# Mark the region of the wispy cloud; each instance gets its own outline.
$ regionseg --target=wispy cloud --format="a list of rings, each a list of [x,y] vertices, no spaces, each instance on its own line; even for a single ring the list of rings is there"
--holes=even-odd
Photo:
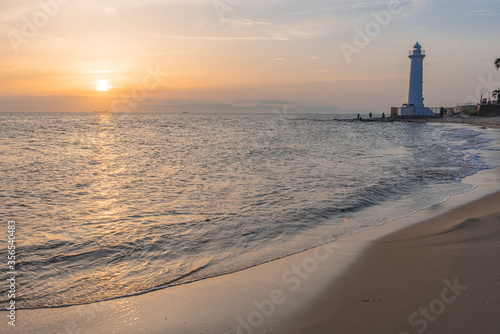
[[[489,16],[487,17],[499,16],[500,14],[499,12],[492,12],[488,10],[480,9],[482,10],[473,10],[467,13],[466,15],[469,16]]]
[[[264,20],[254,20],[246,18],[241,18],[243,19],[223,19],[223,23],[228,23],[234,26],[238,26],[249,27],[261,25],[266,26],[271,25],[274,23]]]
[[[18,20],[27,14],[35,10],[41,8],[37,5],[33,4],[33,5],[19,5],[15,7],[11,6],[9,7],[11,8],[2,8],[5,6],[0,5],[0,22],[7,23],[11,23]]]
[[[292,39],[284,35],[274,35],[264,36],[266,35],[258,36],[193,36],[171,35],[140,35],[144,37],[149,37],[165,39],[180,40],[210,41],[289,41]]]
[[[119,15],[119,11],[116,7],[111,4],[107,3],[109,4],[104,4],[103,10],[106,16],[115,16]]]
[[[330,6],[326,7],[309,9],[306,10],[291,12],[287,14],[291,15],[299,15],[319,13],[328,12],[335,12],[353,10],[382,6],[386,6],[397,1],[393,0],[384,0],[382,1],[378,1],[355,3],[351,3],[346,5]],[[402,0],[401,2],[414,1],[416,0]]]

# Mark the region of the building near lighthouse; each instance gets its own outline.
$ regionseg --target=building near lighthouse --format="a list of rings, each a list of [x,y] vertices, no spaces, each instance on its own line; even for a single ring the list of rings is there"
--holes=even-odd
[[[407,102],[400,108],[391,108],[391,116],[418,117],[433,117],[440,114],[440,108],[429,108],[424,105],[423,88],[423,62],[426,55],[420,44],[417,42],[409,53],[409,57],[411,61],[410,68],[408,94]]]

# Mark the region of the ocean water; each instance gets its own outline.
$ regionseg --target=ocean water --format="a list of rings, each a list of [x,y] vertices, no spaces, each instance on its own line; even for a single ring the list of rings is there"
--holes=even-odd
[[[339,115],[238,115],[154,114],[0,113],[0,218],[4,227],[1,234],[6,241],[7,220],[16,220],[18,288],[17,303],[21,308],[48,307],[93,302],[175,285],[233,272],[304,250],[412,213],[445,200],[451,195],[471,190],[474,186],[460,182],[464,177],[493,166],[481,155],[488,150],[492,139],[472,128],[452,125],[339,121]],[[0,300],[5,306],[7,286],[1,285]],[[0,280],[6,282],[6,272],[1,271]],[[7,258],[6,247],[2,246],[1,256]]]

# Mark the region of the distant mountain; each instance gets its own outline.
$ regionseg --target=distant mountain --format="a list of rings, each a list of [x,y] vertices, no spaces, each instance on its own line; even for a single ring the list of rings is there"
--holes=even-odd
[[[137,111],[144,112],[155,112],[180,113],[185,111],[191,113],[281,113],[289,113],[294,114],[301,113],[341,113],[342,110],[334,106],[317,106],[295,105],[291,107],[287,107],[286,105],[262,104],[246,106],[239,106],[234,104],[224,103],[187,103],[185,104],[146,104],[140,105],[137,109]]]
[[[120,112],[124,113],[131,112],[178,113],[263,113],[270,114],[274,113],[307,114],[312,114],[316,113],[325,114],[354,113],[359,111],[349,110],[343,110],[335,106],[313,106],[298,104],[290,101],[272,100],[239,100],[228,103],[209,101],[199,101],[172,99],[147,99],[141,103],[137,101],[125,101],[117,99],[75,96],[41,96],[23,95],[21,96],[0,96],[0,112],[91,112],[95,110],[107,110],[111,112]]]

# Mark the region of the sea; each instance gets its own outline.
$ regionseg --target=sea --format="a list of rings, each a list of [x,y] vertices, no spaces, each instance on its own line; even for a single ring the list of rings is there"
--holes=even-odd
[[[54,307],[95,302],[137,294],[227,274],[290,255],[411,214],[447,200],[450,196],[472,190],[475,186],[461,181],[466,177],[498,165],[491,156],[500,156],[491,134],[478,128],[447,124],[392,122],[358,122],[353,115],[230,114],[0,113],[0,184],[1,262],[0,281],[7,281],[7,221],[16,221],[16,305],[22,308]],[[8,284],[0,284],[0,304],[4,310],[8,301]]]

